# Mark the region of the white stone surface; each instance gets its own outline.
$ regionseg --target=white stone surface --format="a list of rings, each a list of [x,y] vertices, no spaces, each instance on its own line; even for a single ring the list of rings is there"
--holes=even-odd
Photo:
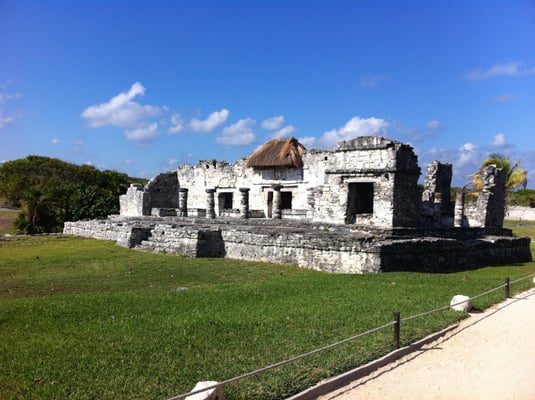
[[[472,309],[472,303],[470,297],[463,295],[455,295],[451,300],[450,304],[450,308],[455,311],[468,312]]]
[[[222,392],[221,387],[216,387],[199,393],[188,396],[185,400],[224,400]],[[215,381],[204,381],[202,382],[198,382],[192,390],[191,392],[194,392],[198,390],[215,385],[219,382]]]

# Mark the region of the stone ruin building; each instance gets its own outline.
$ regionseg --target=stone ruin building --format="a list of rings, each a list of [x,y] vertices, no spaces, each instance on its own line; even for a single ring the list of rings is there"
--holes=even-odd
[[[422,190],[418,183],[421,171],[412,146],[377,136],[364,136],[341,142],[331,151],[308,150],[294,138],[270,140],[253,154],[232,164],[222,161],[200,161],[197,166],[181,165],[174,171],[157,175],[143,188],[133,184],[120,199],[120,215],[103,220],[65,223],[64,233],[117,241],[120,245],[159,252],[182,254],[197,257],[221,257],[295,264],[302,267],[333,272],[357,273],[402,270],[431,271],[448,271],[487,265],[531,261],[530,238],[513,237],[511,231],[503,228],[505,209],[504,171],[491,165],[483,171],[484,187],[476,202],[466,203],[464,190],[451,200],[452,165],[434,161],[428,166]]]

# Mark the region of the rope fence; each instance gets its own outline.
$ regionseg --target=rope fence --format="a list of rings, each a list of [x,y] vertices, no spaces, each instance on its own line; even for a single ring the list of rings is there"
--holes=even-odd
[[[395,349],[400,349],[400,344],[401,322],[406,322],[452,308],[453,307],[482,297],[503,289],[505,290],[505,298],[510,298],[510,286],[517,283],[530,278],[534,278],[535,274],[531,274],[513,281],[508,278],[505,279],[505,283],[487,291],[457,303],[451,304],[405,318],[400,318],[400,311],[393,312],[394,320],[385,324],[356,335],[311,351],[270,365],[214,384],[201,389],[182,394],[170,398],[167,400],[179,400],[220,387],[246,379],[254,376],[297,361],[328,350],[331,350],[344,344],[393,326],[394,330],[393,337],[393,344]]]

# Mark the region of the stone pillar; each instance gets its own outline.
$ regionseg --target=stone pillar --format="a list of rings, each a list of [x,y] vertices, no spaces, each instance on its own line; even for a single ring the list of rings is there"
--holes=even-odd
[[[463,225],[464,213],[464,194],[463,190],[460,190],[456,195],[455,207],[454,218],[454,226],[457,227],[462,227]]]
[[[281,219],[282,215],[281,214],[281,191],[282,185],[278,184],[274,184],[273,186],[272,184],[273,194],[272,215],[272,219]]]
[[[188,189],[187,188],[180,188],[179,191],[179,215],[183,217],[187,217],[188,212],[187,211]]]
[[[442,193],[438,192],[437,191],[434,195],[434,208],[436,217],[440,222],[440,220],[442,213]]]
[[[243,219],[248,219],[249,217],[249,193],[250,189],[248,188],[239,188],[240,194],[241,195],[240,200],[240,218]]]
[[[312,220],[314,216],[315,202],[315,188],[307,188],[307,201],[308,209],[306,215],[307,215],[307,219]]]
[[[206,218],[210,219],[214,219],[215,217],[215,200],[214,196],[215,192],[215,189],[206,189],[207,196],[206,211]]]

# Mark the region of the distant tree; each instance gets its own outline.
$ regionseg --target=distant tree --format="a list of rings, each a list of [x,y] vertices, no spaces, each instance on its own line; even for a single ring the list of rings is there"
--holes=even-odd
[[[119,211],[119,195],[125,193],[129,186],[130,182],[145,183],[141,179],[128,177],[128,175],[114,171],[101,171],[91,166],[86,165],[80,166],[52,158],[32,155],[22,159],[6,162],[0,165],[0,195],[7,203],[21,208],[21,212],[16,222],[17,229],[21,232],[27,233],[53,232],[62,230],[64,221],[95,218],[102,218]]]
[[[527,172],[519,167],[520,160],[513,164],[512,165],[510,158],[498,153],[494,153],[484,160],[478,171],[472,175],[472,184],[476,197],[483,187],[482,172],[483,168],[491,165],[495,165],[503,170],[505,177],[505,188],[507,193],[520,186],[526,187],[527,183]]]

